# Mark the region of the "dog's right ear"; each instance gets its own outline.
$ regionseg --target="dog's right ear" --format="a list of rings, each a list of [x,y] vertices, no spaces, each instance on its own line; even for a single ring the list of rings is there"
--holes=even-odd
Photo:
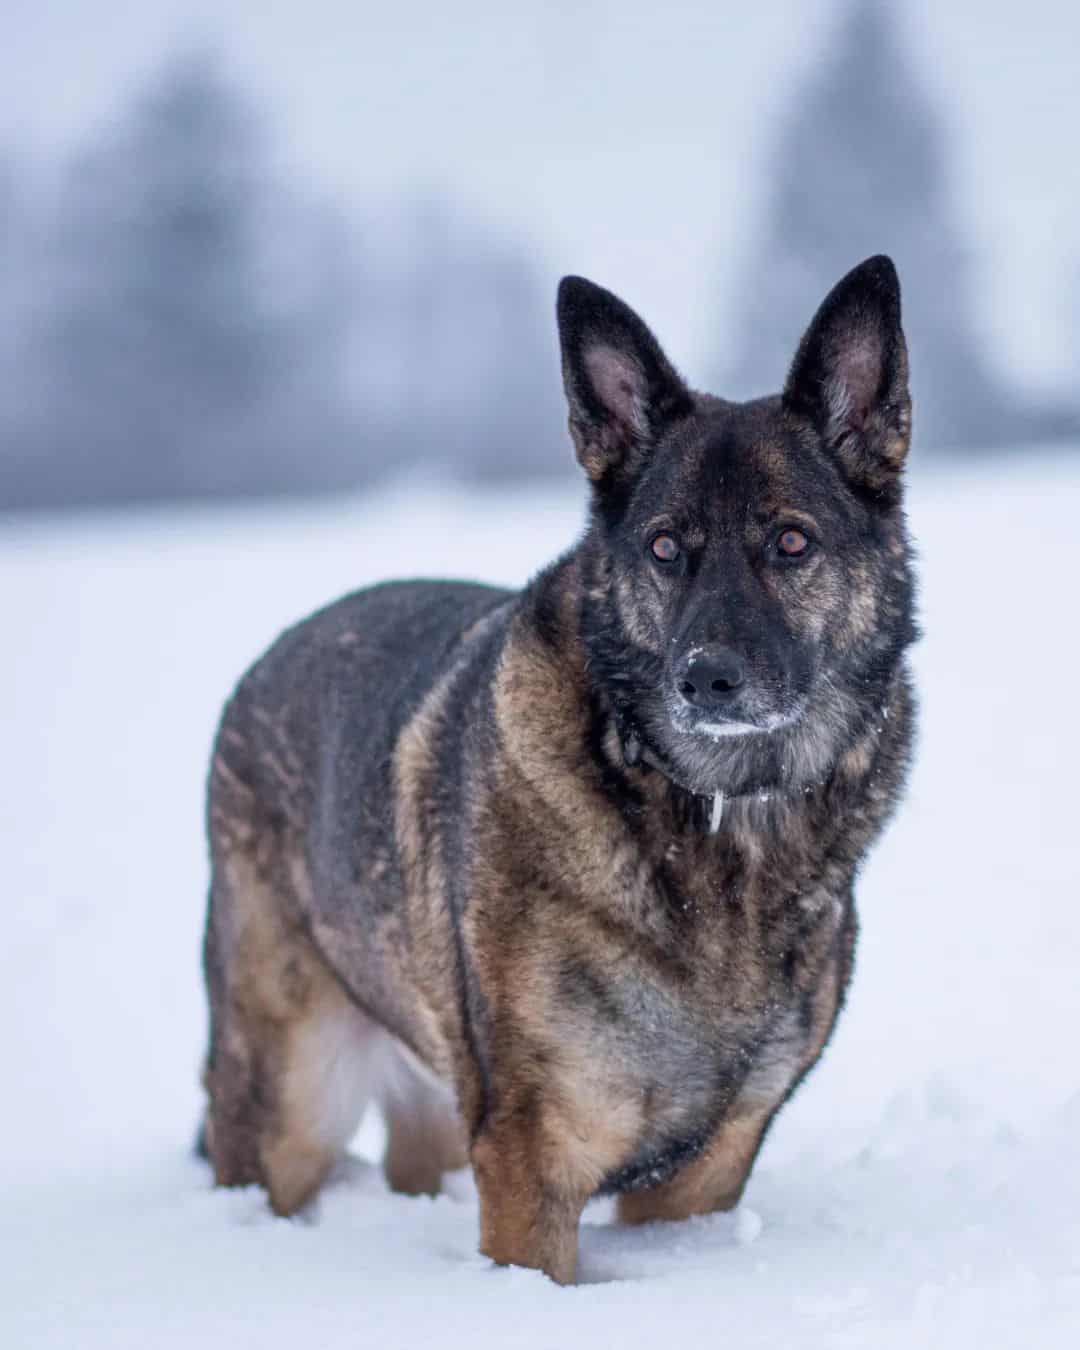
[[[593,483],[628,481],[642,466],[649,450],[670,423],[692,411],[692,396],[644,322],[614,294],[584,279],[572,276],[564,278],[559,286],[557,308],[564,384],[569,406],[569,427],[579,461]]]

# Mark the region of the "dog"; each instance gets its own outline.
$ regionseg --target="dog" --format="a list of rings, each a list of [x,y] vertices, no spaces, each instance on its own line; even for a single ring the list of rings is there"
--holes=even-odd
[[[916,636],[911,558],[901,488],[912,415],[897,273],[887,257],[858,265],[826,298],[797,349],[782,394],[739,404],[689,390],[641,319],[612,293],[578,277],[561,281],[557,309],[570,434],[591,491],[584,537],[519,592],[433,580],[382,584],[347,596],[287,631],[241,680],[223,714],[212,757],[208,810],[212,878],[203,958],[211,1015],[203,1143],[218,1184],[264,1186],[274,1213],[291,1216],[309,1205],[339,1159],[372,1098],[387,1122],[386,1178],[401,1193],[437,1193],[443,1173],[471,1163],[480,1200],[480,1249],[496,1263],[538,1268],[560,1284],[575,1281],[580,1213],[591,1196],[614,1193],[621,1221],[672,1220],[735,1206],[771,1120],[824,1050],[850,978],[856,936],[853,879],[898,800],[910,756],[915,710],[905,653]]]

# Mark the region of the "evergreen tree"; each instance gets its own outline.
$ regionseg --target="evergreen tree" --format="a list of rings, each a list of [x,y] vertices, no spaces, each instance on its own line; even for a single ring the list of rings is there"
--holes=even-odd
[[[27,335],[31,328],[41,279],[35,254],[36,224],[26,182],[13,157],[0,156],[0,293],[3,297],[3,308],[0,312],[0,434],[0,512],[24,505],[25,485],[38,474],[31,428],[33,411],[41,396],[36,381],[37,371],[31,357]]]
[[[986,446],[1021,438],[1033,426],[1021,402],[1008,394],[989,368],[975,332],[969,293],[967,255],[955,223],[948,194],[944,136],[937,115],[906,54],[890,7],[875,0],[856,0],[847,10],[822,64],[790,109],[769,174],[774,190],[759,244],[746,264],[730,337],[734,362],[719,387],[733,396],[748,396],[778,387],[801,333],[826,291],[853,265],[870,254],[888,252],[897,263],[904,288],[905,325],[911,354],[917,444],[933,447]]]
[[[0,490],[11,488],[8,505],[63,505],[352,487],[377,472],[425,464],[456,475],[517,475],[558,469],[561,419],[550,297],[540,295],[529,255],[436,204],[402,209],[381,248],[369,220],[361,251],[335,211],[316,211],[284,190],[272,173],[264,127],[243,96],[230,86],[212,55],[197,50],[173,59],[116,126],[70,166],[56,210],[47,274],[36,288],[42,310],[34,344],[43,395],[23,400],[33,414],[17,438],[19,454],[0,459]]]
[[[297,416],[298,401],[315,406],[303,388],[322,317],[310,310],[304,285],[282,285],[281,240],[303,235],[293,205],[272,179],[262,127],[246,101],[230,87],[212,55],[196,50],[173,60],[123,123],[72,167],[59,208],[55,247],[57,301],[44,335],[44,355],[56,393],[42,448],[73,500],[104,500],[278,490],[295,486],[323,486],[328,466],[318,458],[322,436]],[[293,259],[308,264],[301,245]]]

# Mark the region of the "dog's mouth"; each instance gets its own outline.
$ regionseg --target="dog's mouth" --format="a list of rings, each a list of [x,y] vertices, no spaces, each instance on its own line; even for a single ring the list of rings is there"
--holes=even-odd
[[[694,709],[682,701],[669,700],[668,713],[672,727],[681,736],[693,736],[717,742],[760,736],[769,736],[794,724],[802,713],[801,703],[786,710],[752,715],[732,713],[726,715],[712,710],[707,712]]]

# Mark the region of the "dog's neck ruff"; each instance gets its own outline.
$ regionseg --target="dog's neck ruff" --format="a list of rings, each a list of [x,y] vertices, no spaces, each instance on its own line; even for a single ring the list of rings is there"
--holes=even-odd
[[[674,786],[707,804],[707,832],[715,835],[720,829],[727,806],[736,801],[764,801],[774,794],[760,791],[743,794],[733,794],[723,790],[718,790],[712,794],[693,793],[682,785],[658,752],[646,742],[638,729],[616,715],[616,725],[624,761],[628,768],[644,764],[658,772]]]

